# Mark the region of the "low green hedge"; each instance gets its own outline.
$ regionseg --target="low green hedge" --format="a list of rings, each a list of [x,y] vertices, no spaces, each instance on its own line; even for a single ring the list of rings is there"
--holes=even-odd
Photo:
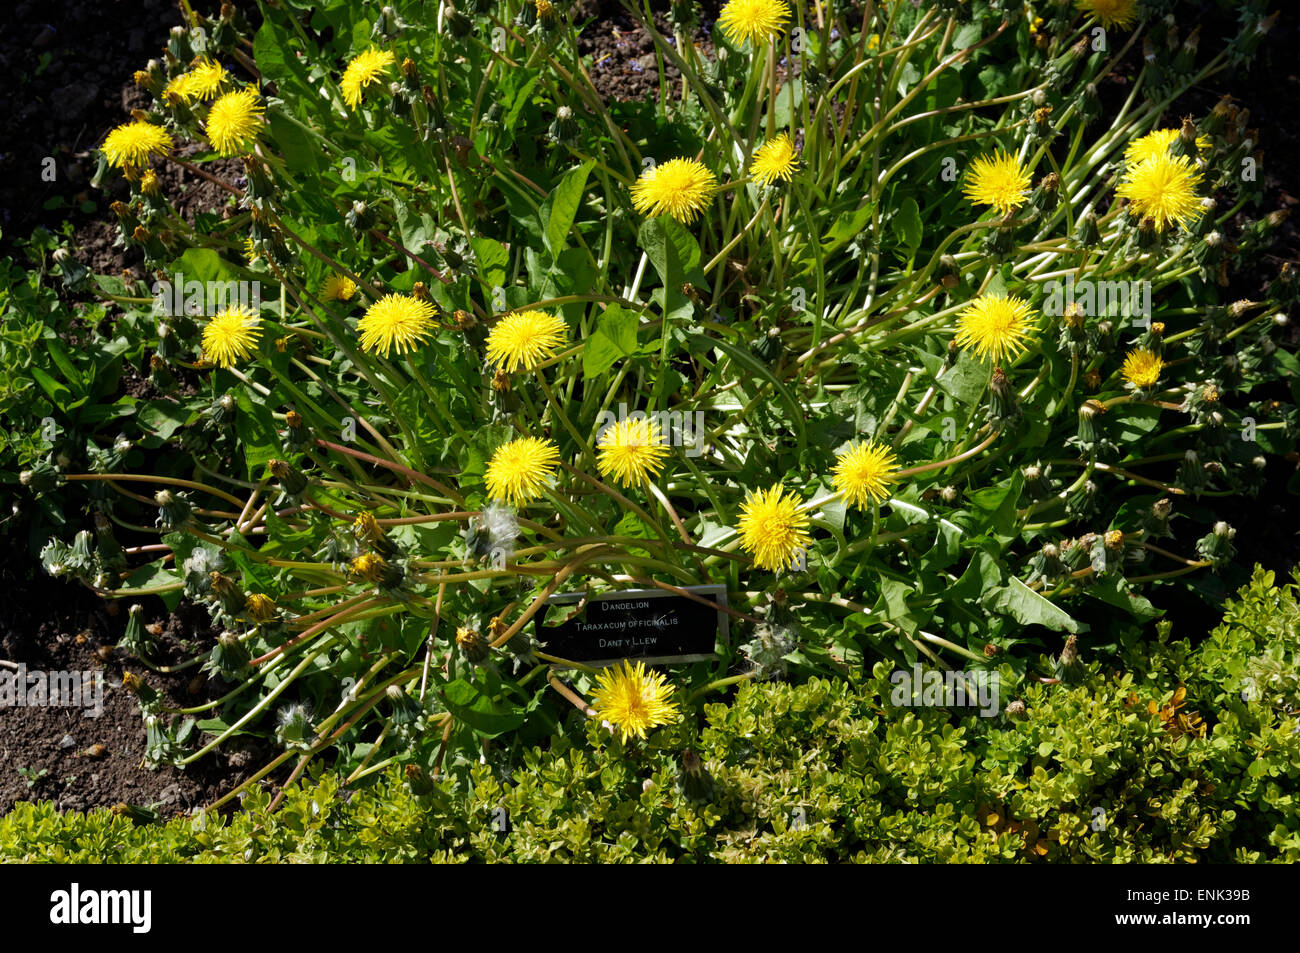
[[[489,762],[436,782],[393,768],[376,786],[349,794],[331,774],[290,789],[282,807],[271,813],[269,793],[254,790],[234,816],[200,815],[159,824],[136,823],[129,812],[58,813],[50,803],[20,804],[0,821],[0,858],[7,861],[134,862],[716,861],[1101,862],[1294,862],[1300,860],[1300,715],[1297,704],[1300,571],[1291,585],[1275,586],[1272,574],[1258,569],[1215,631],[1197,645],[1171,639],[1168,626],[1122,634],[1109,658],[1065,667],[1044,658],[1039,672],[1001,669],[1003,713],[989,719],[934,707],[896,708],[886,664],[864,677],[801,684],[746,684],[731,703],[709,705],[701,728],[682,726],[652,735],[649,744],[624,747],[594,722],[524,756],[525,768],[506,774]]]

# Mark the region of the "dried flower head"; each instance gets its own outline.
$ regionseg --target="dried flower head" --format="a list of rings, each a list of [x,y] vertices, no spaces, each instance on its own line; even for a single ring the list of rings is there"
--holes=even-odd
[[[249,593],[246,598],[244,610],[247,615],[256,622],[265,623],[274,620],[278,615],[275,603],[269,596],[259,593]]]
[[[375,553],[364,553],[354,558],[349,565],[349,574],[356,579],[372,582],[378,582],[383,579],[388,566],[387,561],[381,556]]]

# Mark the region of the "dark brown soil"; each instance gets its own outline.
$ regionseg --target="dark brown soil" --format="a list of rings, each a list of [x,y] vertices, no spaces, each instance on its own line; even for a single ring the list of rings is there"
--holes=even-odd
[[[572,18],[576,26],[594,20],[579,37],[578,48],[581,55],[593,57],[589,70],[595,89],[608,100],[635,101],[657,99],[660,89],[659,66],[652,41],[648,33],[627,14],[619,3],[606,0],[580,0],[573,9]],[[699,4],[699,21],[692,36],[705,54],[712,51],[710,33],[722,4],[716,0]],[[672,29],[665,14],[657,13],[655,19],[656,25],[665,36],[673,37]],[[680,80],[680,72],[670,64],[665,63],[664,79],[669,83]]]
[[[0,662],[23,664],[30,673],[87,672],[103,675],[103,714],[88,718],[84,707],[0,707],[0,814],[18,801],[48,798],[67,811],[123,803],[158,810],[164,817],[210,803],[269,761],[274,754],[256,746],[212,754],[184,770],[144,768],[145,731],[135,696],[122,687],[124,673],[132,672],[165,697],[169,707],[195,706],[216,696],[217,687],[195,668],[163,676],[111,649],[125,631],[126,605],[106,603],[80,585],[32,575],[26,560],[9,556],[0,568],[0,589],[12,596],[0,603]],[[211,645],[216,637],[202,608],[184,604],[170,615],[153,599],[144,620],[162,625],[157,663],[173,664]]]
[[[114,246],[116,224],[108,206],[128,193],[121,177],[111,177],[102,191],[89,185],[97,166],[91,152],[114,126],[129,119],[129,110],[148,106],[148,97],[132,80],[133,73],[161,54],[169,28],[182,22],[177,5],[163,0],[109,0],[56,3],[21,0],[9,10],[0,44],[0,73],[9,78],[5,108],[0,115],[0,255],[10,251],[13,241],[26,239],[37,225],[58,232],[66,220],[74,226],[72,249],[77,258],[98,273],[116,274],[127,268],[137,277],[142,276],[139,255]],[[218,209],[226,203],[226,192],[169,162],[157,168],[165,189],[189,221],[195,211]],[[241,173],[239,163],[215,163],[208,170],[232,179]],[[49,179],[49,159],[53,159],[53,182]],[[199,3],[201,11],[215,5]]]

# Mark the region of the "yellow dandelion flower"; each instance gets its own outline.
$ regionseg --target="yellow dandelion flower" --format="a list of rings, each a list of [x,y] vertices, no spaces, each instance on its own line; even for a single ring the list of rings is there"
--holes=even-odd
[[[799,155],[789,135],[783,133],[767,141],[755,151],[751,166],[751,176],[759,185],[767,185],[775,180],[789,181],[798,170],[800,163]]]
[[[1127,30],[1137,18],[1137,0],[1076,0],[1075,7],[1083,13],[1093,15],[1106,27],[1119,27]]]
[[[136,120],[114,128],[107,136],[101,148],[104,155],[113,167],[124,168],[142,165],[150,155],[165,155],[173,146],[173,141],[165,129],[143,120]]]
[[[176,100],[185,101],[190,97],[188,91],[191,79],[188,73],[183,73],[168,81],[163,90],[162,98],[169,101],[173,96]]]
[[[210,319],[203,329],[202,336],[203,355],[206,360],[223,367],[231,367],[235,362],[251,355],[261,332],[258,318],[242,308],[234,306],[225,309]]]
[[[973,348],[982,357],[988,357],[998,362],[1023,350],[1034,323],[1033,310],[1029,303],[1013,295],[1009,296],[983,295],[967,306],[957,317],[958,331],[955,342],[962,348]]]
[[[320,293],[322,300],[346,302],[351,300],[357,292],[357,286],[353,280],[345,276],[330,273],[323,282]]]
[[[597,466],[603,477],[614,476],[622,486],[641,485],[662,471],[665,459],[670,453],[665,437],[659,426],[653,419],[642,417],[631,417],[619,421],[605,429],[597,443]]]
[[[887,484],[895,481],[896,457],[890,449],[879,444],[854,442],[840,457],[833,470],[833,485],[842,496],[846,505],[864,506],[869,498],[879,501],[886,499],[890,493]]]
[[[1129,352],[1122,365],[1121,374],[1126,381],[1134,387],[1140,389],[1149,389],[1155,385],[1164,366],[1162,359],[1147,349],[1136,349]]]
[[[1115,194],[1129,200],[1132,214],[1139,219],[1152,218],[1157,231],[1163,231],[1172,226],[1189,226],[1200,216],[1202,209],[1196,189],[1202,182],[1203,176],[1196,171],[1191,161],[1182,156],[1157,155],[1138,163],[1127,170]]]
[[[245,238],[243,246],[246,259],[250,264],[259,257],[253,238],[251,236]]]
[[[483,646],[482,637],[478,630],[467,626],[459,626],[456,631],[455,640],[459,648],[468,653],[477,653]]]
[[[1169,147],[1179,138],[1181,131],[1177,128],[1155,130],[1131,142],[1126,149],[1124,156],[1125,165],[1130,167],[1150,158],[1169,155]],[[1197,136],[1196,143],[1198,151],[1204,152],[1212,146],[1211,142],[1207,136]]]
[[[379,582],[383,579],[388,568],[387,561],[380,555],[373,553],[364,553],[354,558],[349,565],[349,573],[353,578],[371,582]]]
[[[673,690],[661,673],[646,669],[642,661],[633,666],[626,658],[621,665],[605,669],[597,675],[597,686],[593,694],[593,707],[598,717],[614,726],[625,744],[633,736],[645,740],[648,729],[674,723],[681,717],[676,703],[671,701]]]
[[[362,512],[356,517],[351,525],[352,534],[358,541],[371,544],[385,537],[385,532],[371,512]]]
[[[395,54],[391,51],[371,47],[351,60],[346,67],[340,85],[345,100],[351,109],[357,109],[361,104],[365,87],[379,82],[385,71],[396,63]]]
[[[147,195],[155,197],[160,196],[162,191],[161,181],[153,169],[147,169],[141,177],[139,185],[141,192]]]
[[[164,97],[170,93],[184,101],[207,101],[216,98],[227,78],[226,72],[220,63],[206,58],[200,58],[191,70],[171,80],[164,89]]]
[[[358,323],[358,330],[361,346],[368,351],[378,351],[386,358],[394,347],[400,355],[412,349],[427,338],[435,321],[435,310],[431,304],[407,295],[388,294],[372,304]]]
[[[551,356],[566,340],[567,326],[563,318],[536,310],[528,310],[504,315],[487,335],[486,358],[494,366],[510,372],[532,369]]]
[[[799,497],[793,493],[786,495],[782,484],[778,483],[766,490],[751,493],[743,505],[738,527],[741,538],[741,548],[753,555],[755,565],[762,569],[779,570],[790,568],[797,564],[799,555],[806,549],[811,539],[807,531],[810,519],[801,511]]]
[[[239,155],[250,150],[262,125],[260,116],[263,110],[256,90],[250,87],[222,95],[211,105],[205,124],[205,132],[211,145],[220,154],[227,157]]]
[[[717,179],[713,172],[695,159],[674,158],[644,171],[631,188],[632,203],[638,212],[657,216],[667,214],[679,222],[690,224],[710,203],[717,186]]]
[[[729,0],[721,10],[717,23],[731,43],[739,45],[747,40],[758,46],[775,39],[783,33],[790,16],[790,6],[783,0]]]
[[[980,156],[975,160],[966,176],[963,191],[970,201],[976,204],[991,206],[999,212],[1005,214],[1025,203],[1031,186],[1031,178],[1028,171],[1021,169],[1019,162],[1015,157],[1002,152],[989,156]]]
[[[275,603],[268,595],[257,593],[249,593],[246,598],[244,612],[257,623],[265,623],[274,620],[278,615]]]
[[[489,462],[485,476],[489,497],[514,506],[540,497],[549,484],[559,461],[558,447],[551,441],[543,438],[525,437],[510,441],[497,449]]]

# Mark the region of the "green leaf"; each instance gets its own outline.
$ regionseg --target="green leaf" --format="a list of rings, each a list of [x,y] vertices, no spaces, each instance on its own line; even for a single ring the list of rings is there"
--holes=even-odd
[[[1123,578],[1115,573],[1105,576],[1084,590],[1085,595],[1122,609],[1140,621],[1148,621],[1164,614],[1164,610],[1158,609],[1146,598],[1131,591]]]
[[[961,577],[945,591],[945,601],[951,604],[978,601],[982,593],[1001,587],[1003,575],[999,560],[983,548],[976,550]],[[984,538],[983,543],[988,544],[988,539]]]
[[[447,708],[455,718],[463,722],[484,738],[492,738],[519,727],[526,720],[522,708],[497,701],[487,693],[489,686],[470,682],[458,678],[443,689],[442,696]]]
[[[903,246],[906,253],[904,257],[912,258],[922,242],[924,228],[920,214],[919,205],[914,198],[908,197],[900,205],[891,220],[891,228]]]
[[[129,575],[122,585],[128,589],[147,589],[183,583],[184,579],[180,574],[166,566],[161,559],[141,567]],[[183,590],[179,588],[172,591],[157,594],[170,611],[175,609],[183,595]]]
[[[542,204],[540,214],[546,246],[554,255],[558,254],[565,246],[586,186],[589,174],[594,165],[594,160],[588,160],[565,175]]]
[[[289,80],[296,80],[304,89],[313,90],[308,78],[304,61],[300,60],[286,42],[285,32],[277,27],[268,17],[254,34],[253,57],[263,78],[280,83]]]
[[[77,397],[86,396],[86,384],[82,375],[75,366],[58,338],[54,336],[45,337],[44,346],[47,352]]]
[[[829,252],[848,242],[857,236],[868,224],[872,217],[873,205],[867,202],[852,211],[841,213],[826,233],[826,240],[823,245],[824,251]]]
[[[267,114],[271,132],[290,169],[315,174],[319,168],[318,155],[318,147],[306,131],[277,110],[269,110]]]
[[[527,105],[531,91],[538,81],[542,79],[544,74],[540,71],[532,71],[527,80],[519,90],[513,94],[514,98],[507,110],[502,125],[502,129],[513,129],[523,108]]]
[[[485,236],[473,236],[469,242],[475,254],[480,275],[489,288],[504,287],[509,259],[509,252],[500,242]]]
[[[955,363],[935,382],[938,388],[963,404],[973,404],[980,400],[990,378],[990,366],[970,351],[963,351]]]
[[[59,410],[69,410],[74,398],[72,392],[63,384],[38,367],[32,366],[29,371],[37,383]]]
[[[416,209],[409,204],[394,196],[393,203],[402,244],[408,249],[419,254],[423,245],[434,241],[437,233],[437,224],[428,212]]]
[[[250,582],[263,591],[274,591],[275,582],[273,570],[265,563],[253,558],[253,549],[243,535],[233,531],[229,538],[229,546],[224,549],[225,556],[240,569],[246,581]]]
[[[805,94],[803,79],[795,78],[782,86],[776,99],[774,115],[776,128],[781,129],[791,128],[792,119],[798,116],[802,106]]]
[[[1016,535],[1017,517],[1016,508],[1023,486],[1023,475],[1017,470],[1010,479],[1001,484],[967,492],[967,496],[974,509],[980,510],[994,530],[1004,536]]]
[[[768,382],[774,389],[789,412],[789,422],[794,430],[798,448],[802,450],[806,442],[806,434],[803,409],[794,396],[782,382],[774,376],[771,370],[747,351],[722,339],[714,339],[702,334],[691,335],[690,340],[693,345],[707,348],[716,347],[742,366],[752,374]]]
[[[255,399],[250,396],[246,387],[238,387],[235,392],[238,409],[235,422],[235,429],[244,453],[249,479],[261,478],[263,469],[270,460],[280,456],[281,441],[269,406],[260,398]]]
[[[694,237],[680,224],[668,217],[649,218],[643,223],[637,239],[655,269],[665,289],[664,311],[666,318],[687,320],[693,317],[694,306],[682,290],[683,283],[689,282],[705,286],[708,280],[698,271],[701,257],[699,246]]]
[[[605,372],[623,357],[633,355],[637,349],[637,329],[639,322],[637,314],[626,310],[617,305],[611,305],[597,320],[597,327],[586,340],[583,349],[583,373],[585,377],[595,377]]]
[[[907,598],[914,590],[912,586],[890,578],[883,578],[881,582],[881,595],[872,610],[872,615],[892,622],[897,625],[908,635],[913,635],[919,626],[918,620],[914,616],[907,602]]]
[[[1007,615],[1024,625],[1038,624],[1057,631],[1062,630],[1077,634],[1085,629],[1062,609],[1029,587],[1017,578],[1012,577],[1007,585],[990,590],[981,601],[987,609]]]
[[[1122,405],[1116,409],[1119,419],[1116,426],[1117,440],[1125,444],[1135,443],[1132,455],[1137,456],[1141,455],[1141,440],[1158,428],[1162,410],[1158,407],[1131,403]]]
[[[198,730],[215,736],[223,734],[229,730],[232,724],[219,717],[199,720],[194,724]],[[253,737],[257,733],[246,729],[237,729],[230,733],[229,737]]]
[[[184,424],[189,415],[185,408],[168,401],[151,401],[139,407],[136,418],[142,428],[158,441],[165,440]]]
[[[214,250],[203,248],[190,248],[178,259],[173,263],[171,273],[180,272],[186,284],[193,280],[201,282],[225,282],[255,279],[265,283],[265,276],[256,275],[223,259]],[[267,294],[263,289],[263,298]],[[169,281],[173,275],[168,274]]]

